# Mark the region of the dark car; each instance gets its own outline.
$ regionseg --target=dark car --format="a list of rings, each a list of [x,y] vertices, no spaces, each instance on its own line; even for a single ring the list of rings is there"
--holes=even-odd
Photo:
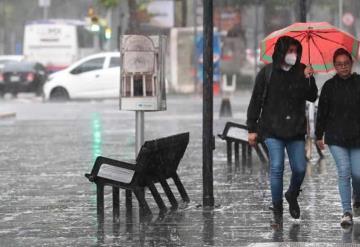
[[[33,92],[38,96],[42,94],[42,88],[47,78],[47,73],[45,68],[41,63],[32,62],[20,61],[22,62],[17,62],[5,64],[4,68],[0,73],[0,96],[2,96],[6,93],[10,93],[16,97],[19,92]]]

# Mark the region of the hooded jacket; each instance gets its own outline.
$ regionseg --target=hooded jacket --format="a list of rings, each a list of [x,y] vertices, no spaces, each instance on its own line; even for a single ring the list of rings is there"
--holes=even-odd
[[[318,140],[322,139],[325,133],[325,143],[329,145],[336,145],[351,148],[356,147],[360,147],[360,75],[354,73],[348,79],[343,79],[337,75],[325,82],[320,95],[315,134]]]
[[[305,65],[300,63],[302,51],[301,44],[296,40],[290,37],[284,36],[278,40],[275,46],[273,57],[272,72],[270,80],[266,82],[265,67],[261,69],[256,78],[254,87],[247,113],[247,122],[249,133],[258,133],[264,138],[272,137],[283,139],[304,139],[306,132],[306,118],[305,114],[306,100],[313,102],[317,99],[318,90],[315,81],[314,77],[305,78],[304,73]],[[281,66],[283,62],[290,45],[297,45],[297,60],[294,66],[288,71],[283,70]],[[267,94],[263,103],[263,93],[267,83]]]

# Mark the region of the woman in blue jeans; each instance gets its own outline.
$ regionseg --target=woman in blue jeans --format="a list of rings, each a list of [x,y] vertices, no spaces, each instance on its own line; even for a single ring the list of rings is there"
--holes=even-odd
[[[282,223],[283,209],[283,180],[285,151],[286,149],[290,162],[292,173],[290,185],[285,195],[285,197],[289,204],[289,212],[293,218],[300,218],[300,209],[297,200],[302,182],[304,178],[306,169],[305,148],[306,119],[305,114],[305,108],[306,100],[314,102],[317,98],[317,89],[312,68],[300,63],[302,51],[302,46],[296,39],[286,36],[279,38],[274,47],[274,52],[272,57],[273,63],[265,67],[258,73],[247,113],[247,123],[249,131],[248,140],[250,145],[255,145],[259,134],[264,139],[269,152],[270,160],[270,179],[273,210],[273,215],[272,226],[277,226]]]
[[[355,212],[360,210],[360,76],[352,71],[353,60],[351,54],[343,48],[336,50],[333,57],[333,61],[336,72],[336,75],[325,83],[322,89],[319,101],[316,129],[317,144],[323,150],[325,143],[329,146],[330,151],[335,160],[338,173],[338,185],[342,204],[343,212],[341,219],[341,225],[345,227],[351,225],[353,216],[352,203],[352,198]],[[352,194],[351,186],[353,190]]]

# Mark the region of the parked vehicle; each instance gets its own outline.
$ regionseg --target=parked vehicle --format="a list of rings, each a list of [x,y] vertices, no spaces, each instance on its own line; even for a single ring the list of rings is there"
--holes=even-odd
[[[45,68],[42,64],[33,62],[22,61],[20,62],[6,63],[0,75],[0,84],[3,86],[0,89],[0,95],[2,96],[6,93],[10,93],[16,97],[19,92],[35,92],[36,95],[40,96],[42,93],[42,88],[45,81],[47,77],[47,73]]]
[[[0,72],[3,69],[5,64],[13,62],[17,62],[22,61],[24,57],[21,55],[1,55],[0,58]]]
[[[42,63],[47,69],[47,71],[52,72],[58,71],[65,68],[76,61],[90,54],[93,54],[97,50],[94,44],[94,34],[86,25],[85,21],[66,19],[51,19],[47,20],[36,20],[26,22],[24,30],[24,42],[23,47],[24,55],[27,61],[34,61]]]
[[[119,97],[120,83],[120,52],[106,52],[104,53],[100,53],[84,58],[65,69],[61,71],[51,74],[44,86],[43,91],[45,100],[53,100],[62,101],[72,99],[85,99],[108,98],[114,98]]]

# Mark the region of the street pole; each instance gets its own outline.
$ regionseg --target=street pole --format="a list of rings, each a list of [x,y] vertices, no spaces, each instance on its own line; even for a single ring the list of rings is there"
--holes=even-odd
[[[307,11],[306,6],[306,0],[300,0],[300,22],[305,22],[307,21],[306,18]]]
[[[6,39],[6,29],[7,25],[6,21],[7,17],[5,9],[7,2],[6,4],[6,0],[0,2],[2,23],[0,31],[0,53],[3,54],[7,54],[5,53]]]
[[[135,160],[144,142],[144,111],[136,111],[136,131],[135,136],[136,134],[135,143]]]
[[[140,111],[138,110],[136,111],[135,112],[135,154],[134,159],[136,160],[137,157],[144,142],[144,111]],[[126,200],[126,206],[127,210],[131,210],[132,206],[132,195],[131,190],[126,190],[126,196],[125,194]]]
[[[194,75],[194,92],[197,93],[198,91],[198,87],[197,72],[198,68],[197,53],[197,36],[198,32],[197,27],[198,26],[197,19],[197,11],[196,13],[197,5],[197,1],[199,0],[193,0],[193,7],[194,25],[194,46],[193,57]]]
[[[46,20],[48,19],[48,7],[44,6],[46,7],[43,7],[43,19]]]
[[[38,6],[43,8],[43,19],[46,20],[48,19],[48,8],[49,8],[51,4],[51,0],[38,0]]]
[[[187,19],[187,0],[182,0],[181,4],[182,12],[182,20],[181,25],[182,27],[186,27]]]
[[[343,0],[339,0],[338,5],[339,3],[339,28],[342,29],[343,27],[342,21],[343,11]]]
[[[256,78],[258,66],[257,58],[258,40],[258,28],[259,22],[258,24],[259,10],[259,1],[257,0],[255,2],[255,23],[254,38],[255,42],[254,43],[254,78]]]
[[[213,0],[203,0],[203,27],[204,31],[203,56],[203,72],[204,70],[203,79],[203,207],[214,207],[213,184],[213,151],[215,144],[215,139],[213,135]]]
[[[112,22],[113,15],[112,13],[113,9],[112,8],[108,8],[107,11],[106,16],[107,24],[107,28],[110,28],[112,32],[113,29]],[[111,46],[112,38],[111,36],[110,39],[106,40],[106,42],[105,47],[106,51],[110,51],[111,50]]]

